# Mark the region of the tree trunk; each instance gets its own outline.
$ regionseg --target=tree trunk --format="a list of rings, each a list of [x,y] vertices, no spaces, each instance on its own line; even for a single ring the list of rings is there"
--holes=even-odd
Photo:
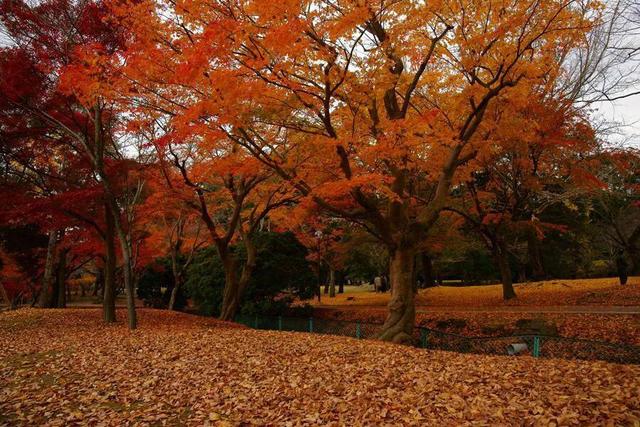
[[[39,298],[38,306],[42,308],[51,308],[54,283],[54,268],[55,248],[57,240],[57,231],[50,231],[49,236],[46,256],[45,267],[43,275],[42,287]]]
[[[135,291],[133,282],[133,278],[131,254],[131,248],[129,244],[128,237],[119,220],[116,216],[119,212],[115,199],[111,196],[110,208],[114,222],[114,227],[117,234],[121,249],[123,263],[122,267],[125,291],[126,295],[128,327],[132,330],[137,328],[137,318],[135,308]]]
[[[225,269],[225,287],[223,295],[223,300],[220,319],[222,320],[233,321],[238,311],[244,291],[250,280],[256,264],[257,253],[257,249],[250,237],[243,236],[243,240],[247,254],[247,259],[243,267],[240,278],[237,277],[236,264],[232,254],[227,255],[228,261],[223,260],[223,265]]]
[[[131,245],[120,218],[121,209],[117,202],[114,190],[111,185],[110,180],[104,169],[104,138],[102,126],[102,112],[98,102],[94,108],[94,150],[85,145],[88,152],[92,154],[93,163],[94,169],[101,179],[101,183],[104,191],[105,203],[106,210],[110,211],[113,224],[113,229],[117,235],[121,249],[123,261],[123,266],[124,286],[126,291],[128,320],[128,325],[131,330],[136,329],[137,325],[137,319],[135,309],[135,291],[132,279]]]
[[[336,293],[335,282],[335,271],[334,269],[330,267],[329,278],[329,297],[331,298],[335,297]]]
[[[238,281],[236,269],[236,262],[232,255],[226,249],[224,254],[220,254],[225,275],[225,279],[223,293],[223,298],[219,318],[222,320],[232,321],[233,319],[229,317],[230,311],[230,306],[235,303],[238,285]]]
[[[59,284],[57,274],[57,264],[53,268],[52,286],[47,305],[47,307],[52,308],[57,308],[59,291]]]
[[[56,308],[66,308],[66,267],[67,249],[60,250],[59,258],[56,275],[57,287],[57,297]]]
[[[545,278],[545,274],[540,248],[540,241],[537,234],[535,230],[532,229],[527,232],[527,242],[528,256],[531,269],[531,278],[534,280],[542,280]]]
[[[319,261],[316,263],[317,271],[317,277],[316,290],[318,303],[322,302],[321,301],[322,288],[321,281],[321,275],[320,277],[321,271],[321,265]]]
[[[413,266],[412,271],[412,285],[414,294],[418,294],[418,256],[417,252],[414,256]]]
[[[634,246],[633,246],[628,249],[629,256],[631,263],[631,268],[630,273],[633,275],[640,275],[640,249],[639,249]]]
[[[516,297],[516,295],[513,287],[512,274],[508,258],[508,253],[504,244],[498,243],[493,247],[494,258],[500,272],[503,291],[503,299],[508,300]]]
[[[172,247],[171,252],[171,262],[173,282],[168,307],[169,310],[175,310],[175,307],[177,296],[181,288],[183,280],[183,272],[186,267],[179,264],[179,258],[180,252],[183,242],[182,238],[183,224],[182,220],[178,220],[176,227],[177,240]]]
[[[172,290],[171,291],[168,307],[169,310],[175,310],[175,307],[177,296],[181,288],[182,282],[182,276],[183,275],[179,274],[174,278],[174,285]]]
[[[170,298],[168,304],[168,310],[175,310],[175,304],[178,293],[180,289],[181,283],[181,276],[177,262],[177,256],[175,252],[176,251],[172,251],[171,259],[172,265],[172,269],[173,285],[171,291]]]
[[[388,305],[388,314],[383,326],[383,330],[379,339],[399,343],[409,343],[413,341],[412,335],[415,319],[415,310],[413,284],[413,278],[414,260],[415,250],[404,248],[390,251],[391,258],[390,265],[391,299]]]
[[[1,281],[0,282],[0,295],[7,305],[8,307],[13,308],[12,306],[13,306],[11,299],[10,299],[6,290],[6,289]]]
[[[633,275],[640,275],[640,225],[637,225],[633,230],[629,236],[627,240],[627,249],[631,263],[631,268],[630,273]]]
[[[624,256],[624,252],[620,251],[620,252],[616,257],[616,266],[617,272],[619,279],[621,285],[626,285],[628,278],[628,264]]]
[[[123,264],[122,266],[124,282],[124,286],[126,294],[127,312],[128,327],[132,330],[137,328],[137,318],[135,308],[135,291],[133,279],[131,252],[131,248],[127,234],[123,228],[119,218],[119,209],[115,199],[110,191],[110,187],[105,187],[109,201],[109,206],[113,220],[114,228],[117,234],[121,249]]]
[[[431,287],[435,286],[435,281],[433,275],[433,264],[431,256],[426,252],[421,253],[422,266],[424,278],[424,287]]]
[[[128,325],[130,330],[137,329],[137,317],[135,309],[135,291],[132,278],[131,263],[130,249],[126,241],[120,244],[123,248],[123,266],[124,280],[126,295],[128,319]],[[120,239],[126,238],[121,233]]]
[[[108,206],[105,206],[105,220],[106,224],[105,233],[105,260],[103,282],[103,321],[108,324],[116,322],[115,301],[115,284],[116,264],[115,235],[113,215]]]
[[[92,291],[92,296],[96,297],[98,296],[98,292],[101,291],[101,295],[104,287],[104,267],[97,267],[96,270],[95,282]]]

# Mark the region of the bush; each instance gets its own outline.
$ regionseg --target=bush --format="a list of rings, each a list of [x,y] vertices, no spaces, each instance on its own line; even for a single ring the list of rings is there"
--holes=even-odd
[[[171,271],[171,266],[169,258],[160,258],[151,264],[145,267],[141,274],[138,284],[137,291],[137,296],[144,301],[145,306],[156,308],[167,308],[172,290],[174,286],[174,280]],[[183,288],[178,293],[174,308],[179,310],[185,307],[187,299]]]
[[[200,314],[211,316],[219,316],[224,284],[224,272],[222,264],[215,247],[212,246],[201,250],[196,254],[192,263],[187,270],[185,286],[185,292],[196,306]]]
[[[494,279],[499,277],[499,273],[496,269],[490,254],[484,247],[478,246],[459,249],[455,248],[447,250],[438,258],[434,264],[435,269],[439,272],[442,279],[462,279],[464,282],[476,284],[480,282]]]
[[[240,312],[245,315],[260,314],[276,315],[289,313],[293,299],[299,297],[304,299],[312,297],[316,280],[306,258],[307,252],[305,247],[300,244],[292,233],[279,233],[266,232],[256,235],[257,263],[251,279],[245,290],[240,307]],[[224,270],[216,250],[213,246],[197,252],[192,264],[188,270],[185,289],[201,314],[210,315],[219,315],[224,285]],[[231,248],[241,260],[240,267],[246,258],[244,247],[240,245]]]

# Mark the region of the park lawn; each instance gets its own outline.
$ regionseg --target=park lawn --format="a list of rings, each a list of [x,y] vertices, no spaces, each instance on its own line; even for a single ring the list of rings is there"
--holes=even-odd
[[[463,287],[441,286],[419,290],[416,302],[417,306],[430,307],[484,307],[507,306],[548,306],[583,305],[640,306],[640,277],[630,277],[626,286],[620,286],[617,278],[582,279],[572,280],[562,279],[514,284],[517,298],[506,302],[502,298],[502,285],[468,286]],[[333,298],[323,295],[320,302],[314,300],[309,302],[316,306],[385,306],[389,301],[390,293],[378,293],[367,291],[369,287],[347,286],[344,293]]]
[[[84,424],[99,425],[204,425],[421,425],[506,424],[575,425],[594,424],[633,425],[640,421],[640,367],[594,362],[472,355],[424,350],[378,342],[333,336],[252,330],[208,319],[156,310],[140,310],[140,328],[132,333],[125,328],[121,310],[118,325],[102,326],[99,310],[85,309],[47,310],[25,309],[0,314],[0,425]]]

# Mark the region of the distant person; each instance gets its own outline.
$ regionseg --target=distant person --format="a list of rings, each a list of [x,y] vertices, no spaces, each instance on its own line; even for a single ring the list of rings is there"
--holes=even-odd
[[[616,258],[616,266],[617,272],[619,279],[621,285],[626,285],[628,278],[628,265],[623,252],[619,251]]]
[[[374,279],[374,290],[377,292],[382,292],[382,279],[380,276],[376,276]]]

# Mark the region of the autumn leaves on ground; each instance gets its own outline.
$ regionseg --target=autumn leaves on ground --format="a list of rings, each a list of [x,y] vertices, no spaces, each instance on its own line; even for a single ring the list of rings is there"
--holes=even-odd
[[[519,283],[515,287],[519,298],[505,301],[502,297],[501,285],[469,286],[440,286],[417,290],[416,305],[418,310],[422,307],[426,309],[441,307],[456,307],[468,309],[484,308],[485,310],[496,311],[512,308],[516,312],[518,307],[554,307],[583,306],[587,312],[589,307],[608,306],[640,306],[640,277],[631,277],[628,282],[629,286],[620,286],[618,278],[603,278],[574,280],[564,279]],[[315,306],[363,307],[385,307],[389,301],[389,293],[370,292],[371,287],[350,287],[350,292],[339,294],[331,298],[323,298],[318,302],[314,302]]]
[[[85,309],[48,310],[24,309],[1,314],[0,321],[0,425],[163,425],[375,425],[428,425],[439,419],[439,425],[458,425],[479,420],[487,424],[603,424],[632,425],[640,420],[640,367],[594,362],[480,356],[422,350],[374,341],[331,336],[250,330],[216,320],[157,310],[140,310],[140,328],[128,331],[120,311],[118,325],[104,326],[99,310]]]
[[[628,286],[622,288],[614,278],[571,280],[555,280],[519,284],[515,286],[518,296],[516,300],[502,301],[500,285],[459,287],[443,286],[419,290],[416,299],[416,324],[436,330],[469,336],[505,336],[531,333],[532,324],[542,335],[554,335],[640,346],[640,277],[631,277]],[[384,321],[390,294],[374,292],[364,287],[346,287],[345,293],[339,294],[332,298],[324,297],[320,301],[314,300],[314,316],[326,319],[380,323]]]

